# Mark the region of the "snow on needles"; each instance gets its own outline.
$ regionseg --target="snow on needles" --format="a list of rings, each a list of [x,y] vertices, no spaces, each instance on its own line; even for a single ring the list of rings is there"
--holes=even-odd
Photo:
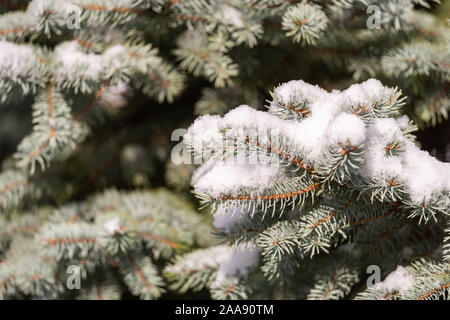
[[[310,103],[311,103],[328,93],[323,89],[316,85],[311,85],[301,80],[294,80],[287,82],[280,85],[274,90],[274,96],[276,96],[277,100],[284,105],[286,105],[293,100],[300,98],[304,101]],[[272,101],[271,108],[274,104]]]
[[[242,14],[240,11],[233,7],[225,4],[221,4],[216,10],[214,15],[216,18],[224,23],[236,26],[236,27],[240,28],[244,27],[244,23],[242,18]]]
[[[277,113],[259,111],[244,105],[235,108],[222,117],[209,115],[199,117],[188,130],[184,138],[197,154],[205,155],[206,151],[220,151],[227,143],[227,139],[245,138],[251,130],[258,131],[258,143],[262,146],[269,146],[271,137],[277,136],[284,146],[307,164],[320,167],[330,150],[349,145],[354,146],[363,151],[364,162],[359,171],[368,183],[374,182],[386,186],[394,178],[400,181],[413,202],[418,204],[429,201],[434,195],[450,191],[450,163],[442,163],[420,149],[406,137],[403,131],[408,127],[409,119],[405,116],[398,118],[374,118],[369,121],[365,121],[348,108],[349,104],[353,107],[364,106],[365,112],[371,112],[371,108],[378,103],[398,98],[397,90],[383,86],[381,82],[375,79],[371,79],[359,84],[355,84],[343,91],[334,90],[329,92],[301,81],[291,81],[275,88],[273,96],[278,102],[269,106],[269,112],[273,108],[280,108],[293,101],[307,103],[309,114],[300,120],[294,119],[284,119]],[[245,165],[234,164],[228,165],[216,157],[208,166],[208,170],[202,169],[193,182],[195,189],[215,197],[223,193],[230,194],[237,194],[241,188],[257,192],[272,185],[284,176],[281,168],[265,164]],[[387,153],[392,143],[398,143],[394,153]]]
[[[375,119],[372,124],[368,129],[365,144],[364,165],[361,171],[364,176],[374,179],[376,182],[381,183],[387,179],[397,178],[403,183],[412,201],[416,203],[426,202],[431,198],[433,194],[438,194],[444,191],[450,191],[450,164],[439,161],[428,154],[428,152],[420,150],[415,144],[404,137],[401,130],[405,125],[405,120],[403,117],[398,119],[387,118],[383,119]],[[398,155],[386,155],[385,149],[393,140],[401,142],[403,151]]]
[[[30,3],[27,9],[27,13],[34,17],[36,24],[45,19],[42,18],[49,15],[50,11],[54,20],[56,15],[59,20],[61,24],[66,23],[70,15],[76,13],[80,13],[81,11],[80,7],[74,4],[70,1],[64,0],[60,0],[56,1],[52,0],[35,0]]]
[[[106,86],[104,90],[102,95],[98,101],[98,104],[102,107],[106,109],[110,108],[114,109],[124,107],[128,102],[127,97],[131,95],[132,90],[128,83],[124,82],[119,82],[119,84]]]
[[[19,78],[32,77],[32,71],[37,60],[37,57],[34,52],[32,46],[26,45],[20,45],[10,42],[1,40],[0,43],[0,78],[8,78],[16,82]]]
[[[184,256],[183,258],[166,268],[166,272],[181,274],[189,274],[200,271],[213,269],[217,270],[216,278],[213,283],[212,287],[219,285],[224,281],[229,279],[236,280],[240,277],[244,277],[248,275],[249,271],[259,262],[260,254],[260,249],[249,243],[244,243],[235,248],[227,245],[221,245],[205,249],[197,250]]]
[[[194,150],[198,150],[213,149],[223,141],[222,136],[219,131],[219,127],[218,127],[221,117],[216,115],[205,115],[196,119],[184,137],[185,141],[187,140],[191,143]]]
[[[220,205],[218,209],[214,214],[213,226],[218,229],[228,234],[232,232],[237,228],[239,228],[248,216],[248,211],[242,210],[242,206],[238,205],[236,207]]]
[[[126,60],[127,52],[126,48],[120,45],[115,45],[108,48],[101,54],[89,53],[85,53],[78,42],[74,40],[74,41],[63,42],[54,49],[54,65],[53,69],[54,77],[59,80],[78,78],[95,81],[99,81],[103,77],[107,78],[119,71],[122,67],[126,65]]]
[[[122,70],[128,68],[128,53],[127,48],[121,45],[113,45],[106,49],[102,54],[90,53],[86,53],[81,44],[75,40],[63,42],[56,47],[51,55],[50,64],[50,70],[52,78],[58,82],[62,82],[75,79],[78,81],[81,79],[97,82],[111,77]],[[42,77],[44,72],[39,69],[40,65],[45,71],[44,62],[48,59],[40,58],[40,49],[34,49],[31,45],[17,44],[1,40],[0,43],[0,80],[4,78],[17,82],[23,79],[33,82],[37,82]]]
[[[261,193],[265,189],[276,183],[276,181],[284,176],[284,172],[281,167],[268,165],[252,164],[246,158],[238,159],[229,157],[228,161],[217,161],[211,166],[207,161],[206,165],[211,168],[200,177],[193,186],[197,192],[205,193],[215,198],[225,193],[233,195],[239,195],[242,189],[248,190],[250,189],[257,193]],[[201,166],[199,170],[204,171]]]
[[[392,272],[381,282],[377,284],[379,288],[388,292],[392,292],[396,291],[402,294],[414,285],[415,281],[415,276],[412,274],[404,267],[399,265],[396,270]]]
[[[118,216],[107,221],[103,224],[103,227],[109,235],[113,235],[121,232],[121,228],[120,219]]]
[[[65,42],[56,47],[54,51],[54,61],[55,65],[54,70],[54,76],[59,80],[78,78],[88,79],[95,81],[99,81],[102,70],[102,62],[101,55],[91,53],[87,54],[82,51],[79,43],[76,40]]]
[[[259,262],[260,254],[261,249],[249,243],[244,243],[233,249],[230,255],[225,260],[221,262],[219,269],[218,269],[216,278],[210,287],[215,287],[227,279],[233,279],[237,280],[240,277],[246,277],[251,269]]]
[[[366,133],[365,126],[364,122],[357,116],[353,114],[343,113],[338,115],[335,119],[330,125],[327,131],[327,140],[333,144],[350,142],[354,146],[359,145],[364,142]]]
[[[184,273],[188,274],[193,271],[197,271],[207,269],[218,269],[223,262],[227,260],[230,256],[232,252],[232,247],[225,245],[220,245],[213,247],[194,251],[184,256],[182,262],[176,263],[167,267],[166,271],[171,273],[184,274]]]

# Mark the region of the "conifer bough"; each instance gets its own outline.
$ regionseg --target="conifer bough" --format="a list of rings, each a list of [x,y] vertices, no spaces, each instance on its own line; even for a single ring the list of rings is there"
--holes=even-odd
[[[113,123],[102,126],[96,121],[109,109],[125,105],[127,93],[140,91],[158,103],[171,102],[185,90],[187,80],[197,83],[197,76],[208,80],[195,104],[195,114],[223,114],[241,102],[256,106],[260,93],[287,79],[312,77],[332,86],[376,77],[390,86],[397,84],[408,97],[405,110],[421,125],[434,125],[449,116],[449,76],[448,23],[425,11],[430,2],[419,0],[374,0],[369,3],[381,7],[381,29],[368,30],[367,1],[203,0],[0,0],[0,102],[18,106],[30,103],[32,130],[21,132],[11,119],[22,125],[26,122],[22,110],[0,117],[0,131],[18,146],[15,154],[0,164],[0,296],[8,298],[120,298],[125,291],[142,298],[158,298],[167,287],[165,279],[173,280],[169,288],[183,291],[209,287],[215,298],[271,297],[276,298],[314,298],[371,297],[428,299],[442,296],[448,288],[448,265],[442,261],[440,245],[445,258],[449,253],[448,190],[445,186],[448,168],[417,149],[410,140],[412,127],[406,118],[390,119],[403,102],[398,91],[383,87],[374,80],[343,93],[326,94],[321,90],[296,81],[275,91],[268,115],[242,106],[222,119],[217,115],[204,118],[202,143],[207,151],[218,151],[224,133],[237,140],[227,148],[226,159],[244,162],[255,155],[262,163],[234,166],[222,162],[223,152],[196,172],[193,182],[201,201],[216,207],[215,232],[229,243],[177,257],[163,279],[160,265],[181,250],[174,250],[174,242],[193,247],[208,247],[204,241],[193,242],[191,224],[174,218],[167,223],[165,215],[187,218],[203,229],[198,233],[207,237],[209,230],[194,215],[174,208],[175,199],[146,191],[141,193],[107,192],[105,197],[86,194],[89,185],[104,186],[101,178],[120,158],[122,183],[143,186],[150,182],[147,173],[153,169],[151,156],[163,158],[164,151],[148,133],[160,125],[153,118],[137,127],[124,126],[118,134],[103,134]],[[396,270],[382,285],[360,293],[368,263],[378,264],[384,274]],[[82,266],[84,288],[79,297],[65,287],[67,265]],[[181,187],[180,178],[189,176],[192,168],[169,166],[167,180],[173,187]],[[242,125],[248,116],[264,131],[277,128],[276,141]],[[392,262],[409,264],[415,279]],[[314,105],[329,98],[322,116]],[[154,224],[138,224],[141,214]],[[141,140],[152,140],[151,148],[136,143]],[[289,62],[290,68],[280,68],[280,60]],[[145,235],[135,233],[148,226]],[[349,251],[361,260],[349,259]],[[417,260],[420,255],[430,258],[424,261]],[[260,272],[250,272],[257,265]],[[97,201],[108,203],[97,207]],[[198,153],[195,140],[191,144]]]
[[[160,297],[167,289],[167,280],[163,278],[159,265],[171,259],[176,252],[184,251],[193,246],[206,246],[209,241],[209,228],[189,204],[165,190],[125,192],[109,189],[83,202],[69,203],[59,208],[48,207],[23,213],[16,219],[11,221],[1,216],[0,225],[0,249],[2,253],[0,264],[0,299],[84,299],[103,300],[120,299],[123,294],[128,292],[142,299],[154,299]],[[79,288],[69,287],[77,276]]]
[[[194,173],[192,181],[194,192],[203,204],[212,206],[217,234],[229,247],[216,247],[201,252],[211,258],[198,260],[195,252],[178,259],[175,264],[166,268],[180,288],[209,286],[214,298],[290,298],[329,299],[346,298],[409,299],[448,298],[449,276],[448,249],[443,251],[444,237],[448,237],[448,225],[450,204],[450,164],[438,161],[416,145],[411,134],[415,125],[405,116],[399,116],[399,108],[405,102],[399,90],[383,86],[379,80],[371,79],[343,90],[329,92],[300,80],[287,82],[275,88],[267,111],[259,111],[244,105],[232,110],[222,117],[206,115],[198,118],[185,134],[185,141],[194,154],[205,161]],[[366,268],[377,265],[386,279],[365,290]]]

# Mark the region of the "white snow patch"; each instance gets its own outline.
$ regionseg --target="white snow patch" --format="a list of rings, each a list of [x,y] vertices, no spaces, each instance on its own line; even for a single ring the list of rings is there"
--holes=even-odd
[[[16,81],[21,78],[26,77],[28,78],[33,77],[32,71],[33,67],[37,62],[37,58],[31,46],[27,45],[18,45],[14,43],[6,41],[0,40],[0,78],[8,78],[14,81]]]
[[[392,292],[396,291],[402,294],[414,285],[415,281],[415,276],[412,274],[404,267],[399,265],[396,270],[390,273],[383,281],[378,284],[379,288],[380,288],[388,292]]]
[[[397,125],[398,123],[399,128],[403,130],[407,128],[409,124],[409,117],[406,115],[404,115],[396,119]]]
[[[372,104],[375,100],[379,101],[392,96],[396,90],[386,87],[378,80],[374,79],[370,79],[366,81],[359,84],[354,84],[342,92],[342,95],[346,103],[355,106],[367,107],[370,109],[373,107]]]
[[[42,17],[47,15],[51,12],[53,19],[58,18],[60,23],[66,23],[69,16],[75,13],[81,13],[81,8],[70,1],[64,0],[60,0],[56,1],[52,0],[35,0],[30,3],[27,9],[27,14],[35,19],[35,23],[39,23],[40,20],[42,20]]]
[[[385,183],[387,178],[401,177],[402,173],[402,160],[400,156],[386,156],[385,148],[389,142],[394,139],[404,141],[402,134],[395,120],[390,118],[383,118],[381,119],[375,119],[367,130],[364,154],[365,163],[361,171],[363,175],[369,178],[372,178],[381,183]]]
[[[252,268],[259,262],[260,255],[261,249],[249,243],[244,243],[238,247],[234,248],[229,257],[221,263],[219,268],[217,272],[217,276],[215,280],[211,286],[213,287],[221,283],[228,278],[235,279],[241,277],[246,277]]]
[[[246,210],[242,211],[242,207],[240,205],[234,206],[228,206],[220,205],[216,212],[214,213],[213,218],[214,216],[213,226],[218,229],[222,230],[223,232],[228,233],[232,232],[233,230],[244,222],[248,216],[248,212],[251,210]]]
[[[405,118],[399,120],[388,118],[386,119],[375,119],[372,125],[368,128],[364,152],[365,164],[361,171],[362,175],[371,178],[381,183],[390,178],[398,178],[405,184],[405,188],[413,202],[418,203],[426,202],[435,194],[445,191],[450,191],[450,163],[441,162],[431,156],[428,152],[420,150],[417,146],[402,135],[401,129],[409,120]],[[403,147],[404,151],[399,156],[387,156],[384,149],[391,140],[399,140]]]
[[[365,134],[366,128],[364,123],[358,116],[351,114],[346,113],[342,113],[336,117],[329,127],[327,133],[329,141],[333,143],[344,143],[348,141],[355,146],[360,144],[364,142],[365,138]]]
[[[327,95],[327,91],[321,88],[317,85],[312,85],[305,82],[301,80],[292,80],[282,84],[275,88],[274,93],[275,97],[279,100],[279,102],[285,105],[294,101],[299,100],[311,103],[312,102],[321,99]]]
[[[244,26],[244,24],[242,16],[242,12],[231,6],[224,4],[223,4],[215,11],[214,16],[216,18],[222,22],[226,24],[233,25],[239,28],[245,27]]]
[[[428,152],[420,150],[416,145],[409,141],[405,141],[406,149],[403,158],[403,172],[402,176],[406,181],[406,187],[412,201],[416,203],[427,202],[433,194],[437,194],[445,190],[450,192],[450,163],[441,162],[431,156]]]
[[[128,103],[127,98],[131,93],[131,88],[128,83],[124,82],[120,82],[115,85],[110,85],[105,88],[98,102],[101,107],[106,109],[109,108],[115,109],[123,107]]]
[[[268,165],[254,164],[249,164],[245,158],[235,160],[231,158],[226,161],[218,161],[214,163],[213,167],[206,172],[199,178],[195,174],[196,180],[194,184],[194,189],[198,192],[207,194],[213,197],[219,197],[223,194],[236,195],[242,194],[242,189],[249,190],[259,193],[275,184],[280,179],[284,177],[284,171],[281,167]]]
[[[179,274],[183,274],[184,272],[199,271],[207,269],[219,269],[220,265],[227,260],[228,260],[232,253],[232,248],[227,245],[221,245],[205,249],[197,250],[190,253],[185,256],[182,263],[171,265],[166,268],[166,271],[173,273]]]
[[[218,125],[221,117],[217,115],[205,115],[196,119],[193,124],[189,127],[188,131],[184,136],[184,140],[190,142],[195,150],[200,153],[202,151],[210,149],[215,149],[219,145],[221,146],[223,142],[222,134],[219,132]]]
[[[113,235],[117,233],[121,233],[121,228],[120,219],[118,216],[107,221],[103,224],[103,227],[109,235]]]
[[[105,50],[102,55],[102,63],[104,67],[104,70],[108,70],[108,74],[113,74],[121,69],[126,63],[126,58],[128,55],[126,48],[121,45],[114,45]]]
[[[82,52],[79,44],[75,41],[68,41],[70,42],[65,42],[56,47],[54,51],[54,60],[55,66],[53,72],[55,77],[59,80],[78,78],[83,78],[88,80],[99,81],[101,72],[103,68],[101,55],[93,54],[89,54]]]

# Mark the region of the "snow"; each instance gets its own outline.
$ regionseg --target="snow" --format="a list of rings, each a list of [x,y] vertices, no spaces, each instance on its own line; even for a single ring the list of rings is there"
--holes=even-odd
[[[27,45],[18,45],[14,43],[2,40],[0,43],[0,78],[8,78],[14,81],[24,77],[28,77],[32,76],[31,72],[33,67],[36,63],[37,58],[31,46]]]
[[[390,179],[396,179],[402,183],[411,200],[416,204],[426,203],[436,194],[450,191],[450,163],[439,162],[405,137],[402,130],[407,128],[409,121],[407,116],[396,118],[374,118],[367,124],[358,116],[349,111],[348,104],[352,102],[352,108],[359,105],[372,108],[374,102],[384,101],[392,96],[397,90],[383,86],[379,80],[371,79],[360,84],[355,84],[343,91],[327,92],[315,86],[309,85],[301,81],[291,81],[276,88],[274,94],[281,102],[298,101],[308,101],[310,114],[300,120],[284,120],[275,114],[256,110],[246,105],[242,105],[232,110],[222,117],[209,115],[198,118],[189,129],[185,138],[195,141],[193,145],[196,152],[201,153],[205,147],[211,150],[220,150],[231,141],[249,136],[256,140],[262,146],[272,146],[271,141],[282,144],[286,149],[312,167],[321,165],[330,147],[335,147],[347,142],[363,150],[363,163],[359,173],[368,183],[374,182],[387,186]],[[283,178],[283,171],[276,166],[264,163],[258,154],[258,163],[230,165],[215,159],[215,164],[208,163],[209,170],[200,174],[193,183],[195,189],[208,194],[215,198],[222,193],[236,195],[244,190],[252,192],[259,192]],[[385,150],[391,142],[399,143],[400,151],[389,154]]]
[[[113,45],[104,51],[102,55],[102,63],[105,69],[109,74],[113,74],[121,69],[126,63],[126,59],[128,55],[127,50],[121,45]]]
[[[239,127],[252,128],[264,128],[270,133],[267,137],[274,136],[272,137],[281,136],[288,137],[290,142],[299,150],[305,150],[304,155],[307,160],[315,161],[319,159],[323,150],[323,136],[332,118],[334,111],[332,105],[326,105],[327,108],[320,109],[312,106],[312,115],[304,120],[300,124],[295,120],[283,120],[276,116],[266,112],[258,111],[247,106],[243,105],[231,111],[225,115],[219,126],[220,129],[228,129],[227,134],[230,136],[237,136],[240,134]],[[260,143],[267,144],[266,137],[262,136],[258,136]]]
[[[399,128],[403,130],[407,128],[409,124],[409,117],[405,115],[402,116],[396,119],[397,124],[399,127]]]
[[[117,72],[126,65],[126,58],[128,55],[125,47],[121,45],[115,45],[108,48],[101,54],[89,53],[85,53],[78,42],[74,40],[72,41],[64,42],[56,47],[54,53],[54,61],[55,65],[53,71],[56,78],[60,80],[76,78],[81,78],[98,82],[102,77],[106,75],[110,76]]]
[[[112,108],[114,109],[124,107],[128,103],[127,98],[131,93],[131,89],[128,83],[124,82],[120,82],[115,85],[110,85],[105,88],[98,102],[99,105],[104,108]]]
[[[215,280],[211,286],[214,287],[221,283],[228,278],[236,279],[240,277],[246,277],[252,268],[259,262],[260,254],[261,249],[249,243],[244,243],[239,246],[233,249],[231,253],[228,258],[221,262],[220,266],[217,272],[217,275]]]
[[[344,104],[351,105],[355,107],[359,106],[365,108],[372,110],[373,106],[373,102],[378,101],[383,101],[389,98],[395,93],[395,89],[386,87],[382,85],[381,81],[374,79],[370,79],[360,84],[354,84],[352,85],[341,93],[343,98]]]
[[[236,108],[228,112],[219,123],[219,129],[232,129],[237,127],[254,128],[260,128],[262,127],[268,130],[276,130],[280,128],[284,125],[290,125],[294,122],[287,122],[282,120],[277,117],[271,115],[266,112],[256,110],[246,105],[241,105]],[[231,130],[230,133],[234,133]],[[237,132],[238,134],[241,132]]]
[[[239,246],[234,248],[227,245],[221,245],[205,249],[196,250],[184,256],[181,261],[167,267],[166,272],[179,274],[183,274],[211,269],[217,270],[217,275],[211,287],[221,284],[225,279],[232,279],[236,280],[240,277],[246,277],[252,268],[258,264],[260,256],[260,249],[254,245],[249,243],[244,243]]]
[[[404,267],[399,265],[396,270],[392,272],[381,282],[377,284],[379,288],[388,292],[392,292],[396,291],[402,294],[414,285],[415,281],[415,276],[412,274]]]
[[[213,223],[214,227],[227,233],[232,232],[235,228],[243,223],[246,219],[250,210],[242,210],[242,206],[239,205],[235,206],[226,206],[222,204],[218,208],[214,215],[214,219]],[[201,191],[206,192],[200,188],[205,183],[208,187],[209,180],[208,182],[209,177],[207,174],[211,175],[211,170],[217,166],[218,162],[212,161],[208,161],[195,170],[192,176],[192,183],[197,191]],[[216,192],[218,196],[224,185],[211,192]],[[225,180],[229,178],[229,176],[225,176]],[[231,179],[235,179],[235,176],[231,176]],[[211,184],[216,188],[217,184]],[[226,166],[226,162],[221,164]],[[212,171],[212,175],[214,175],[214,171]],[[205,179],[203,178],[207,175]]]
[[[103,224],[103,227],[109,235],[113,235],[121,232],[120,218],[118,216],[107,221]]]
[[[247,158],[230,158],[225,161],[218,161],[206,172],[202,174],[201,178],[197,178],[193,188],[200,193],[205,193],[215,198],[217,198],[224,194],[235,196],[242,195],[242,189],[249,190],[259,193],[275,184],[280,179],[284,176],[284,171],[281,167],[269,165],[255,164],[250,164]]]
[[[386,179],[401,176],[402,170],[402,159],[398,156],[387,156],[384,148],[385,148],[391,139],[402,139],[402,134],[397,125],[394,119],[387,118],[385,119],[375,119],[372,125],[367,130],[367,136],[365,145],[364,160],[364,165],[361,172],[366,178],[374,178],[377,182],[386,183]]]
[[[181,274],[185,272],[189,272],[194,270],[217,269],[221,266],[220,265],[230,257],[232,253],[232,247],[225,245],[219,245],[211,248],[198,250],[192,252],[184,256],[183,262],[168,266],[166,270],[167,271],[172,273]]]
[[[213,168],[216,162],[212,160],[209,160],[204,163],[196,169],[194,171],[192,175],[191,181],[192,185],[194,185],[208,172]]]
[[[406,143],[406,151],[403,160],[403,172],[402,176],[406,181],[407,190],[413,202],[420,203],[423,201],[426,203],[430,199],[433,194],[437,194],[444,190],[450,191],[450,163],[441,162],[434,158],[427,152],[421,150],[411,142],[407,141]]]
[[[53,16],[57,15],[61,20],[67,19],[72,13],[81,11],[80,7],[75,5],[69,1],[65,0],[60,0],[56,1],[52,0],[35,0],[30,3],[27,9],[27,13],[35,18],[37,24],[41,20],[43,16],[48,15],[48,12],[52,12]]]
[[[420,150],[414,143],[406,139],[402,134],[401,129],[408,123],[408,119],[403,117],[397,120],[389,118],[385,119],[375,119],[372,125],[368,128],[364,154],[365,164],[361,172],[365,176],[381,183],[386,183],[386,180],[396,177],[402,181],[412,201],[418,204],[429,201],[432,196],[445,190],[450,191],[450,163],[441,162],[431,156],[428,152]],[[384,149],[389,142],[395,140],[400,142],[406,151],[398,156],[386,156]]]
[[[344,143],[348,141],[354,146],[361,144],[365,141],[366,128],[364,122],[358,116],[351,114],[343,113],[338,116],[335,119],[330,125],[327,131],[328,141],[329,141],[335,144],[340,143]]]
[[[222,204],[214,214],[213,217],[214,217],[213,226],[218,229],[226,233],[230,233],[234,230],[245,221],[248,216],[247,214],[249,210],[242,210],[242,207],[240,205],[236,206],[226,206]]]
[[[226,24],[233,25],[239,28],[240,28],[244,27],[244,23],[242,17],[242,13],[234,7],[224,4],[217,8],[217,9],[214,14],[214,17]]]
[[[126,42],[126,38],[123,31],[118,29],[108,29],[105,31],[104,38],[105,43],[124,43]]]
[[[217,115],[205,115],[196,119],[193,124],[189,127],[188,131],[184,137],[185,141],[189,141],[192,145],[193,149],[198,151],[208,149],[214,149],[214,147],[221,144],[223,139],[221,133],[219,132],[218,125],[221,117]]]
[[[65,42],[57,46],[54,51],[54,59],[55,67],[53,72],[55,77],[60,80],[78,78],[83,78],[88,80],[99,81],[103,67],[101,55],[89,53],[89,54],[82,52],[80,46],[77,41],[68,41],[70,42]]]
[[[289,103],[291,103],[300,97],[301,97],[303,101],[310,103],[319,99],[327,95],[327,92],[323,89],[316,85],[315,86],[307,83],[301,80],[292,80],[276,87],[274,91],[274,95],[281,104],[286,105]],[[273,102],[270,106],[274,106]]]
[[[82,79],[91,80],[96,82],[100,81],[102,76],[106,71],[111,74],[115,73],[123,67],[126,62],[127,51],[124,46],[118,45],[110,46],[103,54],[85,53],[79,43],[76,40],[64,42],[57,46],[53,52],[52,69],[52,76],[58,81],[62,81],[75,78]],[[39,75],[32,75],[33,69],[37,63],[38,58],[34,52],[32,47],[27,45],[19,45],[5,41],[0,41],[0,77],[15,80],[25,77],[32,80]]]

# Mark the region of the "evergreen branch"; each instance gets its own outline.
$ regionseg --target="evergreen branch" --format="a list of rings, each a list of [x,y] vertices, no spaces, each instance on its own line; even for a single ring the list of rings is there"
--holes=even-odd
[[[152,299],[157,298],[165,291],[162,287],[164,283],[162,278],[158,275],[155,267],[149,258],[144,256],[140,256],[136,254],[127,253],[125,261],[119,265],[121,272],[125,275],[124,279],[133,294],[137,295],[144,299]]]

